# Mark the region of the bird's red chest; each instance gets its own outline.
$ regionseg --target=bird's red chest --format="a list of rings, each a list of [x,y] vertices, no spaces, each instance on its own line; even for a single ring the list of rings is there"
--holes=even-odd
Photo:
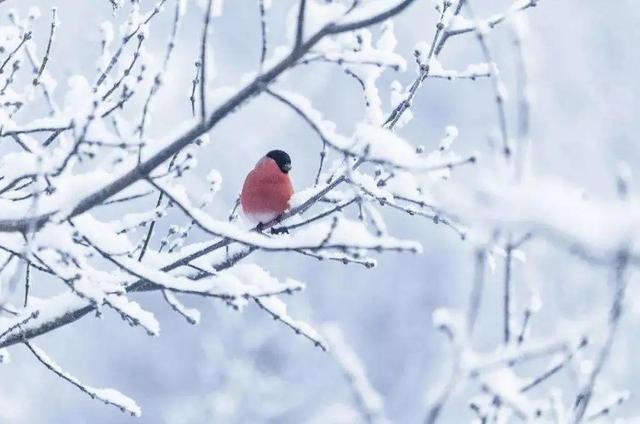
[[[289,206],[289,201],[294,192],[292,184],[288,175],[282,172],[274,161],[268,157],[259,162],[257,166],[248,174],[243,186],[241,197],[241,203],[244,214],[250,217],[259,215],[271,219],[283,213]]]

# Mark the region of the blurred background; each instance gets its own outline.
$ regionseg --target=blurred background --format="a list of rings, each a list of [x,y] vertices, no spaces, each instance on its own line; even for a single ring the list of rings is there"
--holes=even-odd
[[[135,399],[143,409],[143,418],[134,419],[87,397],[43,368],[23,346],[11,347],[12,363],[0,367],[0,423],[25,423],[349,423],[360,422],[350,386],[335,360],[252,305],[239,313],[218,302],[188,297],[184,302],[202,311],[202,323],[193,327],[172,311],[157,294],[136,296],[161,322],[161,337],[151,338],[125,325],[109,310],[99,320],[91,316],[39,338],[36,342],[72,374],[94,387],[114,387]],[[284,254],[259,254],[250,258],[278,277],[291,277],[307,283],[307,290],[286,298],[291,314],[319,327],[328,322],[337,324],[366,369],[371,384],[383,398],[385,415],[396,423],[423,422],[431,400],[450,373],[452,353],[447,339],[433,327],[432,314],[438,307],[463,308],[467,306],[473,275],[474,246],[447,228],[425,219],[384,211],[391,235],[421,241],[425,250],[419,255],[389,253],[378,257],[379,267],[368,269]],[[559,176],[595,197],[615,200],[615,176],[621,160],[633,166],[640,158],[638,145],[640,86],[636,68],[640,65],[640,8],[635,0],[608,2],[572,0],[544,0],[524,14],[529,28],[525,51],[531,85],[532,111],[532,173]],[[263,95],[223,121],[210,132],[212,142],[198,152],[198,169],[189,177],[197,188],[211,168],[221,171],[224,186],[207,211],[218,217],[226,217],[247,173],[266,151],[282,147],[293,156],[295,186],[300,189],[313,184],[321,142],[302,120],[273,100]],[[595,315],[605,317],[609,306],[608,270],[591,267],[547,243],[535,241],[527,246],[527,262],[514,264],[514,280],[520,297],[525,298],[528,286],[534,283],[543,307],[531,320],[531,337],[560,333]],[[469,179],[491,163],[497,118],[489,79],[450,81],[430,78],[418,94],[413,105],[414,120],[398,132],[412,143],[434,149],[450,124],[461,131],[455,147],[459,153],[479,151],[486,160],[455,174]],[[0,18],[5,25],[7,11],[14,7],[22,16],[34,5],[42,11],[33,34],[40,47],[46,44],[51,6],[57,6],[60,26],[48,69],[58,81],[56,96],[63,96],[70,76],[80,73],[93,80],[99,54],[101,22],[121,24],[128,6],[114,14],[108,0],[7,0],[0,4]],[[242,75],[256,70],[260,55],[258,0],[227,1],[222,16],[214,20],[211,42],[215,73],[209,84],[215,88],[240,83]],[[202,6],[191,0],[181,29],[175,55],[158,100],[149,134],[158,137],[190,117],[189,95],[201,36]],[[344,133],[350,134],[364,111],[360,87],[333,64],[312,64],[294,69],[277,86],[304,93]],[[415,43],[431,40],[437,16],[432,0],[420,0],[394,21],[399,51],[409,62],[406,71],[386,71],[380,82],[385,111],[389,111],[388,88],[393,79],[409,85],[417,73],[412,59]],[[637,281],[630,280],[629,307],[604,374],[615,389],[639,390],[638,343],[633,333],[639,317]],[[488,277],[474,342],[479,350],[492,351],[502,338],[500,306],[503,270],[501,264]],[[507,23],[493,30],[487,38],[510,93],[515,93],[515,63],[512,26]],[[452,38],[439,59],[446,69],[461,69],[484,60],[473,35]],[[295,0],[275,0],[268,14],[269,48],[286,44],[285,19]],[[173,0],[151,25],[147,51],[161,57],[171,22]],[[441,423],[470,422],[467,392],[457,392],[443,410]],[[509,7],[509,0],[475,0],[475,14],[486,17]],[[618,410],[619,417],[640,414],[633,399]],[[562,371],[539,390],[564,386],[567,375]],[[510,126],[515,124],[513,95],[507,102]],[[141,0],[142,9],[152,8],[154,1]],[[162,225],[170,224],[181,216],[172,214]]]

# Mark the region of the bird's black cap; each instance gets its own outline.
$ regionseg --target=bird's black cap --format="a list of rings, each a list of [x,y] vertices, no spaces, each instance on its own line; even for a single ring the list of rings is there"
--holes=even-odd
[[[292,168],[290,156],[285,152],[281,150],[273,150],[268,152],[266,156],[274,160],[280,169],[284,173],[288,173]]]

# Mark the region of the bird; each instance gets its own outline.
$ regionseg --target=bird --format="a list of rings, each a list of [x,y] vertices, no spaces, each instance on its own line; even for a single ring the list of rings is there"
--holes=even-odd
[[[294,192],[293,185],[289,173],[292,167],[290,157],[284,150],[271,150],[257,162],[253,170],[249,172],[244,182],[240,197],[243,214],[251,223],[259,227],[268,223],[285,212],[290,206],[289,202]]]

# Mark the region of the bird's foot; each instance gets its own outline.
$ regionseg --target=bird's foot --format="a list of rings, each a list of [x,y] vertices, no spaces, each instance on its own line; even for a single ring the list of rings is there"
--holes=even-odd
[[[272,227],[270,231],[273,235],[285,234],[289,234],[288,228],[285,226],[281,226],[283,227]]]

